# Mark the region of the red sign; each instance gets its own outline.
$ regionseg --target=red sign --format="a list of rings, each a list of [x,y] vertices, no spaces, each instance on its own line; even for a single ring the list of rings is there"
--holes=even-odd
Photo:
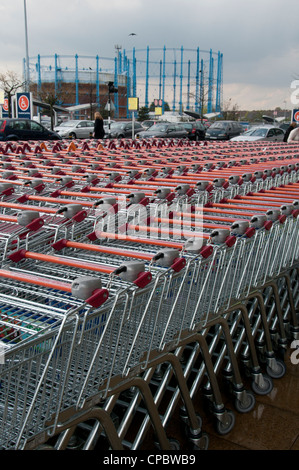
[[[299,121],[299,111],[298,111],[296,112],[295,112],[294,116],[294,120],[297,121]]]
[[[23,111],[27,111],[29,109],[29,105],[30,105],[28,97],[25,95],[21,95],[18,101],[19,108]]]
[[[6,98],[5,97],[3,105],[3,109],[4,111],[8,111],[8,106],[9,108],[8,103],[8,99]]]

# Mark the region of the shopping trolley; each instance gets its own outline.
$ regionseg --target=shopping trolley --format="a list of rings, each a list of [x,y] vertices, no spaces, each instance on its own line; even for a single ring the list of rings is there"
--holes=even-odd
[[[73,406],[75,411],[78,406],[82,414],[85,405],[91,397],[95,400],[101,400],[115,389],[130,386],[122,384],[125,379],[130,384],[140,388],[145,395],[147,386],[128,372],[127,367],[135,366],[140,367],[140,359],[147,350],[147,346],[141,344],[143,339],[134,337],[134,326],[139,325],[138,316],[142,316],[145,306],[149,307],[149,301],[153,296],[157,297],[157,284],[155,289],[133,290],[122,288],[112,297],[110,305],[106,304],[106,308],[89,310],[84,312],[73,336],[72,350],[65,353],[65,363],[67,378],[62,385],[58,380],[57,385],[65,391],[59,395],[58,407],[54,407],[56,401],[51,404],[52,408],[46,412],[45,420],[52,418],[51,414],[55,416],[54,422],[47,428],[39,423],[41,430],[33,429],[27,434],[26,429],[31,427],[31,417],[39,402],[39,389],[37,389],[30,405],[30,413],[26,417],[19,439],[32,438],[31,444],[41,443],[47,433],[55,432],[58,417],[62,420],[63,413]],[[38,283],[43,286],[53,285],[70,292],[70,286],[66,283],[60,283],[56,280],[51,282],[43,277],[36,277],[22,269],[8,271],[1,270],[0,275],[5,277],[8,289],[7,278],[23,282]],[[85,301],[91,305],[98,307],[100,298],[103,303],[107,301],[107,290],[97,288],[95,293]],[[149,414],[153,416],[155,427],[159,427],[154,407],[150,403],[150,396],[147,391],[147,399],[149,408]],[[82,282],[74,279],[72,286],[72,292],[82,295]],[[128,361],[127,352],[133,342],[138,347]],[[162,427],[158,428],[160,434],[162,445],[167,445]],[[99,285],[99,278],[92,281],[93,288]],[[13,284],[14,289],[23,289],[19,285]],[[150,323],[146,323],[146,331],[150,330]],[[44,298],[49,293],[45,291],[41,294]],[[102,352],[105,352],[106,359],[103,358]],[[37,406],[42,414],[41,406]],[[157,311],[155,306],[153,313]],[[48,399],[47,404],[51,406]]]
[[[18,448],[24,438],[28,438],[45,426],[45,422],[57,409],[62,399],[64,385],[67,378],[70,355],[77,332],[79,315],[83,315],[86,310],[86,303],[73,296],[75,285],[58,280],[2,269],[0,273],[1,279],[1,343],[3,347],[3,360],[0,366],[1,396],[1,407],[3,411],[1,423],[1,449]],[[91,292],[85,291],[87,300],[95,289],[95,295],[101,295],[105,297],[106,293],[93,288]],[[93,285],[99,287],[99,281],[95,280]]]
[[[140,362],[140,356],[137,355],[135,362],[135,345],[138,351],[139,339],[139,335],[133,339],[131,346],[133,346],[133,350],[131,349],[126,361],[126,372],[131,378],[141,373],[141,370],[145,370],[145,374],[149,378],[152,373],[152,369],[163,363],[163,360],[167,360],[167,357],[175,362],[172,357],[169,357],[173,348],[177,348],[179,351],[180,346],[184,347],[184,340],[186,343],[186,348],[189,347],[192,352],[190,358],[189,367],[194,366],[194,358],[195,348],[192,348],[192,344],[191,342],[196,337],[193,335],[199,335],[202,339],[202,331],[208,331],[213,334],[207,334],[206,338],[211,342],[210,352],[213,353],[213,343],[210,338],[216,338],[215,331],[219,331],[223,334],[224,330],[228,332],[228,327],[232,328],[228,334],[227,332],[227,344],[221,342],[223,352],[218,358],[217,364],[209,371],[220,370],[220,364],[227,355],[228,351],[232,353],[233,349],[230,342],[231,337],[235,342],[235,350],[229,363],[228,370],[234,362],[239,346],[237,348],[236,344],[242,342],[244,338],[244,324],[240,322],[240,316],[235,313],[237,307],[242,305],[236,303],[233,307],[235,310],[230,313],[229,309],[235,300],[246,299],[246,295],[250,292],[254,281],[256,286],[261,287],[263,284],[263,280],[266,279],[269,274],[269,268],[271,268],[273,273],[276,269],[280,270],[281,265],[277,262],[279,257],[271,257],[271,253],[274,253],[273,244],[276,252],[278,246],[282,250],[283,243],[279,244],[280,240],[277,228],[273,223],[273,227],[269,225],[268,233],[263,225],[263,230],[256,233],[252,234],[251,238],[242,239],[242,243],[239,237],[231,247],[227,245],[220,248],[217,246],[213,250],[214,264],[210,263],[213,257],[203,260],[197,256],[197,262],[186,252],[184,255],[187,261],[185,268],[181,270],[179,277],[177,273],[175,275],[170,271],[172,278],[177,276],[180,282],[171,284],[171,289],[164,289],[164,293],[171,292],[173,287],[173,291],[176,294],[169,298],[166,296],[158,305],[166,305],[166,311],[170,312],[166,323],[162,310],[158,309],[159,314],[158,315],[159,319],[164,319],[165,331],[158,337],[158,341],[155,343],[152,337],[146,337],[147,345],[151,344],[146,353],[145,360]],[[173,230],[169,241],[169,234],[163,233],[163,237],[152,239],[147,239],[147,245],[143,242],[135,240],[137,237],[131,234],[129,236],[116,234],[113,238],[105,228],[106,227],[101,227],[98,234],[102,235],[101,242],[101,246],[108,245],[105,240],[115,238],[119,244],[119,242],[126,243],[126,248],[128,251],[132,251],[136,250],[135,254],[142,247],[143,252],[145,245],[149,247],[151,243],[166,247],[165,246],[172,244],[173,247],[179,248],[183,246],[182,241],[177,237],[172,236],[179,234],[174,231]],[[97,355],[95,355],[93,364],[89,370],[89,374],[82,390],[79,402],[77,402],[80,406],[83,416],[87,417],[91,410],[88,404],[91,396],[95,397],[91,401],[95,403],[103,395],[102,390],[98,397],[93,388],[89,380],[99,374],[96,368]],[[234,218],[237,216],[241,218],[247,219],[252,216],[252,212],[244,210],[244,208],[234,208],[230,206],[230,208],[225,208],[226,213],[223,210],[225,206],[221,206],[222,213],[221,215],[217,214],[219,218],[223,217],[222,223],[219,223],[219,227],[225,230],[229,230],[225,227],[225,223],[229,223],[233,221],[228,222],[229,217]],[[196,274],[196,268],[203,269],[204,264],[206,266],[205,270],[209,273],[206,278],[206,286],[210,285],[215,287],[212,298],[208,300],[206,292],[201,286],[201,290],[195,291],[198,287],[195,282],[189,282],[190,280],[197,281]],[[157,312],[157,302],[151,301],[146,308],[146,314],[141,325],[136,321],[132,329],[136,328],[136,323],[138,323],[139,331],[143,331],[143,328],[147,325],[146,321],[152,319],[152,308]],[[199,292],[199,295],[211,308],[208,315],[205,310],[205,316],[203,316],[199,305],[195,314],[194,310],[194,306],[198,300],[198,296],[196,299],[196,292]],[[266,253],[270,260],[266,264],[267,269],[260,262],[256,254],[258,251],[258,247]],[[148,228],[146,224],[142,226],[139,220],[138,223],[132,224],[132,220],[129,220],[131,227],[125,227],[135,230],[138,228],[138,232],[148,233]],[[107,415],[109,415],[109,404],[117,400],[117,393],[114,394],[109,391],[110,395],[106,403],[105,408],[107,411]],[[185,292],[188,300],[186,304],[183,305],[183,318],[177,314],[182,310],[181,300],[178,294]],[[122,423],[123,429],[127,427],[129,421],[132,421],[134,414],[130,407],[134,405],[132,400],[127,410],[131,409],[128,417],[128,421]],[[248,276],[246,271],[244,276],[244,267],[251,265],[257,267],[254,270],[254,275]],[[248,400],[248,394],[244,394],[240,388],[238,391],[243,393],[243,395],[247,396],[247,400],[238,400],[246,408],[252,405],[250,398]],[[207,227],[203,227],[203,232],[200,234],[202,238],[205,237],[210,237],[212,228],[210,225],[210,231]],[[284,258],[286,265],[294,259],[291,254],[291,250],[286,250],[288,254]],[[281,233],[285,227],[289,226],[289,236],[292,237],[293,235],[291,224],[287,223],[286,225],[280,224]],[[240,278],[240,283],[229,282],[229,276],[236,280]],[[203,371],[205,368],[203,362],[199,362],[199,370]],[[172,365],[171,372],[180,370],[177,365]],[[206,213],[212,214],[213,207],[206,207]],[[234,192],[222,193],[219,192],[218,194],[229,196],[236,193]],[[155,397],[156,402],[155,406],[149,407],[150,410],[156,410],[158,397]],[[144,434],[144,429],[140,429],[140,431],[138,439],[140,440]],[[74,419],[73,423],[75,423],[75,419],[84,419],[76,414],[74,410]],[[122,382],[116,377],[116,381],[119,387],[118,390],[120,390]],[[55,275],[53,270],[53,275],[55,279],[59,272],[61,277],[61,271],[55,270]],[[274,184],[273,178],[269,178],[267,184]],[[155,267],[151,273],[158,272],[161,276],[161,272]],[[221,425],[226,424],[221,429],[227,429],[227,422],[223,421]],[[155,344],[158,351],[158,356],[156,351],[150,348]],[[173,405],[171,402],[169,413],[173,413]],[[71,244],[73,237],[69,236],[64,239],[68,239]],[[234,328],[238,329],[238,336],[235,336]],[[245,319],[248,312],[243,310],[243,315]],[[198,372],[197,377],[201,380],[202,374]],[[182,173],[181,175],[181,187],[184,181]],[[189,403],[190,394],[187,396],[186,403]],[[194,237],[194,232],[190,231],[189,235]],[[160,396],[163,395],[163,390],[159,389]],[[159,220],[158,223],[162,225],[165,221]],[[85,406],[87,406],[87,410],[86,415],[84,415]],[[145,181],[143,183],[142,189],[146,188]],[[251,329],[246,332],[253,334],[253,330]],[[155,216],[159,219],[160,214],[156,213]],[[249,255],[253,253],[255,255],[252,259]],[[132,243],[136,243],[136,247],[132,247]],[[190,412],[190,416],[194,419],[194,415]],[[195,228],[195,225],[190,224],[191,228]],[[135,312],[135,307],[133,307],[131,312]],[[286,244],[287,237],[283,238]],[[70,246],[69,246],[63,248],[75,248]],[[186,373],[185,380],[187,380],[187,368]],[[265,207],[260,209],[265,212]],[[197,277],[202,281],[202,276]],[[249,343],[248,337],[245,344]],[[210,356],[208,355],[206,359],[207,362]],[[149,289],[151,295],[153,295],[151,289]],[[190,324],[194,328],[190,330]],[[211,374],[211,380],[215,377]],[[72,423],[72,419],[70,419],[68,423]],[[135,443],[132,448],[139,444]],[[120,248],[114,245],[113,248]],[[79,256],[82,257],[82,250]],[[177,224],[172,224],[173,228]],[[78,253],[74,256],[78,258]],[[181,385],[185,382],[181,380]],[[138,313],[136,313],[136,317],[138,318]],[[164,379],[166,380],[166,375],[164,375]],[[148,414],[145,419],[148,420]],[[195,420],[193,419],[193,424],[195,424]],[[67,426],[67,420],[64,425]],[[260,181],[264,181],[262,177]],[[114,188],[106,188],[110,190]],[[222,187],[220,191],[224,191]],[[207,212],[210,208],[211,212]],[[108,262],[106,258],[104,262]],[[63,271],[67,274],[67,270]],[[149,325],[153,325],[150,321]],[[152,331],[156,331],[153,327]],[[240,384],[237,380],[236,384]],[[167,417],[164,422],[166,424]],[[170,148],[173,152],[173,147]],[[214,391],[217,391],[216,386]],[[149,188],[151,185],[147,184]],[[216,259],[217,264],[214,263]],[[242,396],[240,392],[239,397]],[[212,215],[215,216],[216,212]],[[76,196],[71,195],[75,198]],[[61,418],[62,414],[59,415]],[[193,322],[191,321],[193,317]]]

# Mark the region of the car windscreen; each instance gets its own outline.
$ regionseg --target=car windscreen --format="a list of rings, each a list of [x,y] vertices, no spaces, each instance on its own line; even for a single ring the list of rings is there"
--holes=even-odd
[[[243,135],[252,135],[255,131],[257,129],[250,129],[246,131],[241,135],[245,136]]]
[[[215,122],[217,123],[213,123],[210,127],[210,129],[222,129],[226,128],[227,124],[225,123]]]
[[[74,127],[77,123],[77,121],[64,121],[66,122],[62,122],[59,126],[60,127]]]
[[[123,129],[125,126],[125,124],[115,123],[111,123],[110,126],[111,129]]]
[[[166,132],[166,131],[168,128],[168,126],[163,124],[156,124],[152,126],[149,129],[150,132],[157,132],[155,131],[162,132]]]
[[[262,128],[258,128],[260,129],[256,129],[250,134],[253,136],[261,136],[263,137],[267,135],[268,129]]]

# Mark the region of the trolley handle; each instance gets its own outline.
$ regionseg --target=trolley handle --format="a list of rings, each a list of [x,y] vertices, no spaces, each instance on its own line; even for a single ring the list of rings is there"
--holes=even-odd
[[[145,272],[144,262],[136,261],[127,262],[115,269],[111,267],[102,264],[70,259],[41,253],[32,252],[24,249],[20,249],[10,254],[8,257],[12,262],[17,263],[26,258],[40,261],[50,263],[58,264],[86,270],[98,272],[111,275],[117,275],[123,280],[134,283],[139,287],[144,287],[151,281],[152,277],[151,272]]]
[[[229,247],[233,246],[234,245],[236,241],[236,237],[233,235],[231,235],[229,230],[225,229],[217,229],[212,232],[210,236],[211,241],[215,244],[225,244]]]
[[[132,262],[127,262],[120,266],[114,270],[113,274],[118,275],[122,279],[134,283],[138,288],[143,288],[151,282],[152,278],[152,274],[148,271],[146,273],[144,263],[137,261],[130,261]]]
[[[14,193],[14,188],[12,184],[8,183],[1,183],[0,186],[0,196],[8,196]]]
[[[84,209],[83,211],[82,208],[81,204],[69,204],[58,209],[56,213],[57,214],[63,214],[67,219],[71,219],[77,222],[81,222],[83,220],[87,217],[87,213]]]
[[[83,300],[94,308],[100,307],[109,297],[109,293],[107,289],[103,289],[99,278],[83,277],[75,279],[72,283],[68,283],[25,273],[9,271],[10,270],[0,269],[0,277],[26,283],[37,286],[63,291],[71,294],[75,297]]]
[[[185,258],[181,257],[179,251],[175,249],[169,248],[170,249],[166,249],[162,250],[155,255],[152,260],[155,262],[159,261],[159,265],[166,267],[169,267],[176,272],[180,271],[186,266],[186,262]]]
[[[76,279],[72,282],[71,289],[71,293],[76,297],[83,300],[90,305],[95,308],[99,307],[109,298],[109,292],[106,288],[102,288],[102,284],[100,278],[94,278],[87,276],[83,276]]]
[[[33,211],[27,210],[29,211],[24,211],[20,212],[17,216],[17,223],[22,226],[26,227],[28,230],[32,231],[36,231],[40,229],[44,224],[44,220],[43,218],[39,216],[39,212]]]
[[[254,227],[249,225],[249,221],[245,220],[241,220],[239,221],[235,221],[231,226],[231,234],[237,236],[246,236],[247,238],[251,238],[255,233],[255,229]]]
[[[187,240],[186,241],[183,250],[184,250],[190,253],[199,254],[205,259],[209,257],[213,252],[213,246],[209,244],[207,244],[207,240],[205,239],[199,239],[191,238]]]

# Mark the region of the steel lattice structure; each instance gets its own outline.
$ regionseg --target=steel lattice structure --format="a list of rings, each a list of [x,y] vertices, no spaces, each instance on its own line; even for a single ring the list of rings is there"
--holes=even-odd
[[[120,46],[116,46],[116,56],[111,58],[97,56],[69,55],[38,56],[29,58],[30,81],[36,85],[38,91],[45,83],[51,83],[57,94],[63,84],[72,84],[75,89],[73,99],[67,105],[77,105],[82,103],[79,89],[82,84],[94,86],[95,101],[99,105],[103,104],[100,88],[112,80],[121,93],[114,95],[115,116],[119,116],[121,107],[123,116],[125,111],[128,117],[130,113],[126,103],[128,97],[138,97],[140,106],[150,106],[154,99],[161,100],[162,110],[167,102],[171,111],[177,111],[181,113],[186,109],[200,114],[204,108],[207,113],[218,112],[222,110],[223,64],[223,54],[209,50],[177,48],[154,48],[123,50]],[[24,58],[24,72],[26,69],[26,62]]]

